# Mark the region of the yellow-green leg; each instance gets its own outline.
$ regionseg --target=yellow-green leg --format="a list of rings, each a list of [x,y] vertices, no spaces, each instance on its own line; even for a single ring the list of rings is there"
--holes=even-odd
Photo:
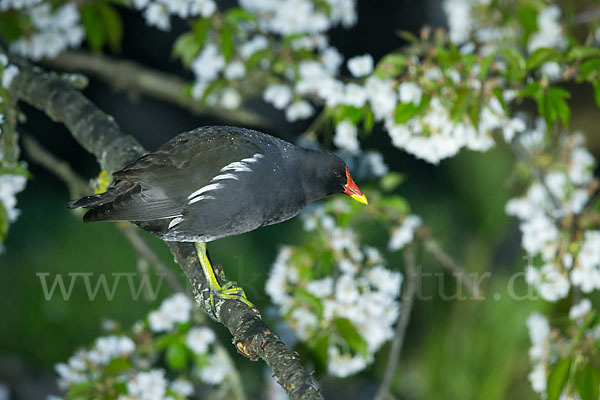
[[[197,255],[208,283],[210,291],[210,303],[214,313],[214,299],[213,295],[223,299],[234,299],[242,301],[245,304],[251,307],[256,308],[247,298],[242,288],[238,286],[235,282],[230,281],[221,287],[217,279],[213,268],[206,253],[206,243],[199,242],[195,244]]]

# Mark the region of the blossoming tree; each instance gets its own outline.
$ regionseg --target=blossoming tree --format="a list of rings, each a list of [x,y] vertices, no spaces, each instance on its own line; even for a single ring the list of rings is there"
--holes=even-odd
[[[508,146],[515,155],[523,193],[506,204],[506,213],[519,219],[523,249],[532,261],[525,267],[527,283],[547,302],[567,302],[570,306],[553,318],[537,313],[522,322],[530,329],[532,367],[529,377],[533,389],[546,399],[599,399],[600,378],[600,323],[593,301],[600,287],[599,181],[592,175],[597,162],[585,146],[584,135],[570,131],[570,87],[582,85],[593,88],[594,100],[600,107],[600,12],[593,2],[572,5],[546,0],[443,0],[448,29],[424,27],[418,35],[402,32],[407,45],[375,61],[369,53],[346,59],[330,43],[328,33],[335,26],[351,30],[357,19],[356,0],[241,0],[230,9],[212,0],[51,1],[35,0],[0,0],[0,35],[7,47],[1,56],[0,241],[20,215],[15,196],[26,187],[28,168],[20,159],[17,100],[28,102],[67,126],[85,147],[99,157],[103,172],[95,183],[101,187],[110,182],[110,173],[143,150],[109,123],[106,140],[77,126],[87,115],[64,111],[60,96],[86,83],[80,75],[44,75],[32,66],[38,62],[60,71],[81,72],[175,103],[192,111],[213,113],[237,124],[256,126],[266,122],[246,105],[257,97],[283,113],[287,121],[312,120],[308,130],[297,139],[303,146],[320,146],[319,142],[331,142],[363,179],[372,181],[367,209],[334,199],[302,214],[304,229],[312,233],[306,242],[281,247],[265,287],[291,337],[287,344],[296,346],[318,371],[345,379],[372,364],[383,343],[393,340],[388,366],[376,398],[390,396],[390,387],[415,293],[415,247],[421,246],[453,271],[461,267],[439,247],[422,220],[396,192],[403,176],[387,167],[380,152],[365,150],[360,137],[386,133],[396,149],[435,165],[464,151],[486,152],[495,146]],[[56,367],[65,398],[180,399],[210,395],[243,398],[239,376],[229,354],[187,296],[178,292],[128,330],[116,329]],[[185,19],[188,30],[173,43],[173,54],[195,77],[188,83],[152,70],[103,56],[102,49],[118,50],[123,32],[120,9],[124,6],[142,14],[147,24],[163,32]],[[239,353],[267,361],[291,397],[321,398],[294,354],[267,347],[280,339],[264,326],[256,329],[257,311],[216,316],[231,331]],[[357,232],[366,219],[387,235],[385,250],[362,242]],[[170,246],[181,266],[190,264],[188,248]],[[404,251],[404,276],[390,263],[391,254]],[[460,282],[475,295],[482,295],[477,284],[462,274]],[[264,335],[241,333],[232,326],[241,321]],[[85,190],[70,173],[64,174],[74,192]],[[145,249],[133,231],[123,229],[136,248]],[[202,307],[205,287],[192,287]],[[285,355],[291,364],[281,365],[271,354]],[[121,140],[116,152],[108,152],[102,147]],[[94,52],[76,50],[85,44]]]

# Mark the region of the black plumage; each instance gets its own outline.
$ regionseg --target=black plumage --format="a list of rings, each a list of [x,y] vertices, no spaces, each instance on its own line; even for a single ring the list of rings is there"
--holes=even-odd
[[[268,135],[256,131],[232,127],[204,127],[180,134],[155,151],[145,155],[113,175],[115,180],[105,193],[82,198],[68,203],[71,208],[89,208],[83,221],[132,221],[166,241],[208,242],[220,238],[250,231],[260,227],[284,221],[296,215],[310,202],[337,193],[346,193],[366,204],[366,199],[352,180],[344,162],[332,152],[305,149]]]

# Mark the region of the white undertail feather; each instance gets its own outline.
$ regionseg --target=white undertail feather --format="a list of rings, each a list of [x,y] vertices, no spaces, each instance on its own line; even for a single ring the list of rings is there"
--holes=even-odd
[[[183,218],[179,217],[177,217],[170,221],[169,226],[168,224],[168,229],[170,229],[172,228],[183,221]]]
[[[189,200],[188,204],[192,204],[199,201],[204,200],[208,200],[215,199],[214,196],[203,195],[192,198],[193,199]]]
[[[245,172],[252,172],[252,170],[248,164],[252,164],[265,157],[263,154],[257,153],[250,158],[245,158],[239,161],[233,162],[223,167],[219,172],[226,172],[216,176],[211,179],[211,182],[226,180],[239,180],[239,177],[234,173]],[[213,196],[202,195],[209,191],[214,191],[222,188],[224,184],[218,183],[211,183],[205,186],[204,186],[192,193],[188,197],[188,205],[203,200],[214,199]],[[182,221],[173,222],[176,220],[173,220],[169,226],[170,229],[172,224],[174,226]]]

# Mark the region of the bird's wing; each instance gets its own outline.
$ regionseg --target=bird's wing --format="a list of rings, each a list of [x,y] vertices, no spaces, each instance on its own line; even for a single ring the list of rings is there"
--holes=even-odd
[[[147,221],[181,216],[187,207],[200,199],[203,192],[212,184],[216,186],[224,176],[244,167],[242,160],[249,161],[255,154],[260,154],[261,148],[244,135],[224,129],[203,131],[193,131],[179,135],[157,150],[142,157],[122,170],[113,174],[116,180],[115,188],[123,187],[122,193],[111,202],[89,211],[85,219],[89,221],[115,221],[119,220],[134,221]]]

